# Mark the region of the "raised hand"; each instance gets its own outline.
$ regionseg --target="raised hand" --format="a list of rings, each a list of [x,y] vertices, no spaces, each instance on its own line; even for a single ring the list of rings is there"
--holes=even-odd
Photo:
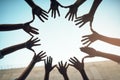
[[[69,59],[69,61],[73,64],[69,64],[78,70],[81,74],[83,78],[83,80],[89,80],[86,73],[84,69],[84,57],[82,60],[82,62],[81,62],[75,57]]]
[[[89,47],[81,47],[80,49],[81,51],[86,53],[90,56],[92,57],[97,56],[98,56],[97,53],[98,52],[94,49]]]
[[[47,56],[47,60],[44,60],[45,68],[45,73],[49,73],[56,65],[52,66],[53,59],[50,55],[48,58]]]
[[[78,6],[74,5],[71,5],[66,8],[69,8],[69,10],[65,17],[66,19],[69,15],[68,21],[69,20],[73,21],[74,18],[78,18],[77,17]]]
[[[48,58],[47,56],[47,60],[44,60],[45,68],[45,75],[44,80],[49,80],[49,73],[53,70],[56,65],[52,66],[53,59],[50,55]]]
[[[69,64],[74,67],[79,71],[84,69],[84,63],[82,63],[75,57],[69,59],[69,61],[73,64]]]
[[[35,63],[41,61],[43,61],[43,58],[47,57],[46,56],[46,52],[41,51],[41,52],[36,55],[37,54],[34,55],[33,60]]]
[[[35,15],[38,16],[39,19],[43,22],[45,21],[41,18],[47,19],[45,20],[49,20],[46,18],[48,17],[47,12],[38,6],[32,1],[34,0],[25,0],[32,9],[33,20],[32,21],[35,19]]]
[[[68,66],[67,62],[65,62],[64,66],[62,61],[57,64],[60,66],[57,66],[58,71],[63,75],[64,79],[65,80],[69,80],[67,73],[67,69],[69,65]]]
[[[45,20],[49,20],[46,18],[48,17],[47,12],[38,6],[37,5],[33,8],[32,9],[33,21],[35,19],[35,15],[37,15],[39,19],[43,22],[45,21],[41,18],[47,19]]]
[[[92,27],[92,22],[93,22],[93,19],[94,17],[91,14],[85,14],[85,15],[76,18],[75,22],[77,23],[75,25],[79,25],[79,28],[81,28],[86,23],[90,21],[90,25]],[[80,25],[79,24],[80,24]]]
[[[29,65],[28,64],[28,68],[27,66],[26,68],[20,76],[16,79],[14,80],[25,80],[33,68],[36,63],[40,61],[43,61],[43,58],[46,57],[45,53],[47,53],[42,51],[36,55],[36,53],[35,53],[33,58]]]
[[[25,43],[26,48],[34,52],[36,52],[31,48],[34,46],[38,46],[42,44],[34,44],[40,41],[40,39],[36,38],[34,39],[32,38]],[[33,40],[32,41],[32,39],[33,39]]]
[[[34,36],[30,33],[36,34],[40,34],[38,32],[38,29],[31,26],[30,27],[30,22],[26,22],[28,23],[23,24],[23,30],[29,34],[29,35]]]
[[[77,16],[78,7],[86,1],[87,0],[77,0],[75,3],[69,6],[63,7],[65,8],[69,8],[69,10],[65,17],[66,19],[69,15],[68,21],[69,20],[73,21],[73,19],[78,17]]]
[[[48,14],[51,10],[52,12],[51,13],[51,17],[57,18],[56,17],[56,13],[57,11],[59,17],[60,15],[60,13],[58,8],[59,6],[63,7],[58,1],[54,0],[50,0],[51,2],[50,8],[48,12]]]
[[[99,34],[96,32],[91,28],[92,34],[88,35],[82,36],[83,40],[82,38],[81,42],[84,42],[83,45],[87,44],[88,47],[91,43],[92,43],[100,38],[100,34]]]

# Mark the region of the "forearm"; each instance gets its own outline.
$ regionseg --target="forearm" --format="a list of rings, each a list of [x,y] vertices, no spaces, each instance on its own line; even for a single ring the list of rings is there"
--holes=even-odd
[[[96,10],[99,5],[102,1],[103,0],[94,0],[94,1],[89,13],[91,13],[89,14],[94,16]]]
[[[96,51],[96,56],[98,56],[110,59],[118,63],[120,63],[120,56],[112,54],[101,52],[100,51]]]
[[[63,74],[64,80],[69,80],[68,75],[66,73],[64,76]]]
[[[89,80],[86,73],[84,69],[79,71],[81,73],[83,80]]]
[[[18,80],[25,80],[26,78],[29,74],[33,68],[35,64],[34,60],[33,59],[29,65],[25,70],[19,77],[19,78],[16,79]]]
[[[44,80],[49,80],[49,73],[46,72],[44,78]]]
[[[23,28],[23,24],[1,24],[0,27],[0,31],[8,31],[13,30],[22,29]]]
[[[26,44],[25,43],[21,43],[21,44],[16,45],[5,48],[1,50],[1,55],[5,56],[6,55],[15,51],[26,47]]]
[[[73,4],[76,5],[78,7],[83,4],[86,0],[78,0]]]
[[[109,43],[113,45],[120,46],[120,39],[107,37],[102,35],[100,35],[99,40]]]
[[[32,1],[34,0],[25,0],[30,7],[33,8],[34,8],[36,4]]]

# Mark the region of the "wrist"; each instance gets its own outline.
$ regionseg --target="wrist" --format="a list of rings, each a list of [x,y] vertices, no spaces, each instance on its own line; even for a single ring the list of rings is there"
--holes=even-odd
[[[1,59],[5,56],[3,55],[2,54],[1,49],[0,51],[0,59]]]
[[[64,79],[65,80],[69,80],[69,79],[67,74],[65,74],[63,75]]]

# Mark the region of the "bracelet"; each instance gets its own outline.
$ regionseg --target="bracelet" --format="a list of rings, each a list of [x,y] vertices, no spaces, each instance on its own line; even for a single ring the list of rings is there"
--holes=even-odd
[[[0,52],[0,58],[1,60],[4,56],[1,54],[1,50]]]

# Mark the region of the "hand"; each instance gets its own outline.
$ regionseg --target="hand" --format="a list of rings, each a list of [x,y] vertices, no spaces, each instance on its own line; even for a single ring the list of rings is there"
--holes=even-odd
[[[98,52],[94,49],[89,47],[81,47],[80,49],[81,51],[86,53],[90,55],[90,57],[93,57],[98,55],[96,53]]]
[[[67,62],[65,62],[64,66],[62,61],[58,63],[60,65],[58,66],[57,67],[58,71],[64,76],[67,75],[67,69],[69,65],[68,66]]]
[[[42,44],[34,44],[40,41],[40,39],[36,38],[32,40],[32,38],[25,43],[26,48],[34,52],[36,52],[31,48],[34,46],[38,46]]]
[[[89,14],[84,14],[86,15],[81,16],[77,18],[76,18],[75,22],[78,22],[74,25],[78,25],[81,24],[79,27],[79,28],[83,26],[83,25],[89,21],[90,21],[90,25],[92,28],[93,16]]]
[[[79,71],[84,69],[84,63],[82,63],[75,57],[69,59],[69,61],[73,64],[69,64],[74,67]]]
[[[68,20],[72,19],[70,20],[73,21],[74,17],[77,18],[77,14],[78,6],[74,5],[71,5],[65,8],[69,8],[69,10],[65,17],[66,18],[67,18],[69,14],[69,19]]]
[[[36,34],[40,34],[36,31],[38,31],[38,29],[31,26],[30,27],[30,22],[26,22],[28,23],[23,24],[23,30],[29,34],[29,35],[34,36],[30,33]]]
[[[48,73],[57,65],[52,66],[53,58],[51,56],[46,58],[48,59],[46,60],[44,60],[45,68],[45,73],[49,74]]]
[[[36,55],[34,55],[33,59],[35,63],[41,61],[43,61],[43,58],[46,57],[46,52],[41,51],[41,52]]]
[[[59,17],[60,15],[60,13],[58,7],[61,6],[62,8],[62,6],[58,1],[54,0],[50,0],[51,2],[50,8],[48,12],[48,14],[51,10],[52,11],[51,16],[51,17],[55,16],[53,17],[56,18],[56,10],[58,14]]]
[[[35,5],[34,9],[33,7],[32,9],[33,19],[34,21],[35,15],[37,15],[39,19],[43,22],[45,21],[41,18],[47,19],[45,20],[49,20],[47,18],[48,16],[46,11],[39,7],[40,6]]]
[[[87,44],[87,47],[92,43],[97,40],[99,39],[100,35],[91,28],[92,34],[88,35],[82,36],[83,40],[82,38],[81,42],[84,42],[83,45]]]

